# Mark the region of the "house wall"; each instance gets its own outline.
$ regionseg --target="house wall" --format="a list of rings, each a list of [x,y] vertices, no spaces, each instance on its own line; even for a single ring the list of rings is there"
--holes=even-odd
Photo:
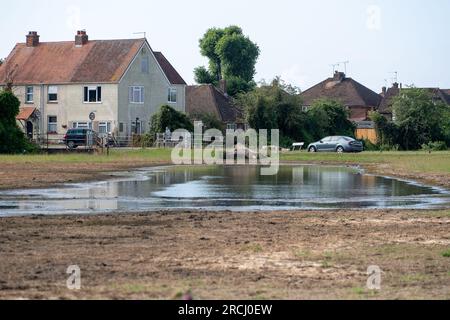
[[[19,99],[21,103],[21,107],[35,107],[41,112],[41,125],[42,127],[41,134],[46,134],[48,126],[48,116],[57,116],[57,134],[65,134],[68,129],[72,127],[72,122],[91,122],[88,115],[93,111],[96,115],[96,119],[93,128],[97,122],[111,122],[111,131],[113,132],[117,129],[118,117],[118,106],[117,102],[118,92],[118,84],[70,84],[54,85],[58,87],[58,102],[48,102],[48,85],[34,85],[34,99],[33,103],[26,103],[26,86],[18,86],[14,87],[13,92]],[[98,103],[84,103],[84,86],[100,86],[102,89],[102,101]],[[43,101],[43,109],[40,103]]]
[[[148,131],[149,127],[149,122],[153,114],[155,114],[162,105],[169,105],[179,111],[185,112],[185,85],[171,85],[163,72],[148,46],[144,46],[140,51],[119,83],[118,100],[118,116],[119,122],[122,122],[124,131],[119,135],[130,135],[132,124],[139,117],[142,127],[142,132]],[[144,86],[144,104],[134,104],[129,101],[129,86]],[[177,88],[177,103],[168,103],[168,88]],[[149,62],[149,73],[142,72],[141,63],[144,58],[147,58]]]
[[[375,109],[371,107],[359,106],[351,106],[353,107],[349,107],[350,113],[350,120],[356,121],[360,120],[364,120],[368,118],[369,114],[369,112],[374,110]]]

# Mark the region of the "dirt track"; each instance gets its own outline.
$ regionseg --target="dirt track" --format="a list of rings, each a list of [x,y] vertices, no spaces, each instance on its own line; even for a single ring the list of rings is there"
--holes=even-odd
[[[97,216],[0,218],[0,298],[136,298],[140,299],[175,298],[190,289],[196,299],[244,298],[257,299],[306,299],[413,298],[450,299],[450,259],[442,255],[450,246],[450,211],[437,212],[403,211],[326,212],[220,213],[160,213]],[[371,292],[366,289],[366,270],[369,265],[379,265],[384,272],[381,292]],[[82,273],[82,290],[73,292],[66,288],[66,270],[69,265],[79,265]]]

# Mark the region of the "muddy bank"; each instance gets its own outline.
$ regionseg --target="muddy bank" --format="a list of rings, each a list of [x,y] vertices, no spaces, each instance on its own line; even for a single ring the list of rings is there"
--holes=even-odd
[[[0,190],[30,188],[41,188],[52,187],[67,183],[85,182],[106,180],[112,178],[111,172],[117,172],[128,171],[144,167],[171,164],[165,161],[143,161],[134,161],[126,162],[120,161],[109,163],[54,163],[50,162],[40,163],[4,163],[0,164]]]
[[[450,250],[450,211],[332,211],[237,213],[180,212],[176,213],[120,214],[115,215],[0,218],[0,298],[36,298],[40,299],[67,298],[172,299],[189,289],[197,299],[308,299],[312,298],[327,299],[424,299],[450,299],[450,258],[443,257],[443,252]],[[368,265],[378,265],[384,271],[382,288],[378,293],[366,290],[366,273]],[[79,265],[82,273],[82,289],[76,292],[66,289],[66,270],[69,265]]]

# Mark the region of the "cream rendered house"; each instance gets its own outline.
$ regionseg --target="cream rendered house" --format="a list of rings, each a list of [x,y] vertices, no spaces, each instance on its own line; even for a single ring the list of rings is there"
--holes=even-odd
[[[146,39],[104,40],[89,40],[85,31],[79,31],[75,37],[75,41],[57,42],[40,42],[38,32],[30,32],[26,37],[26,43],[18,43],[0,68],[0,85],[4,86],[12,83],[13,91],[21,101],[21,111],[18,117],[29,137],[39,134],[63,134],[70,128],[91,128],[100,133],[111,133],[117,136],[128,136],[134,133],[142,133],[148,130],[148,124],[151,117],[161,106],[167,104],[180,111],[185,112],[185,91],[186,83],[161,52],[153,51]],[[91,120],[89,115],[95,115],[95,120]]]

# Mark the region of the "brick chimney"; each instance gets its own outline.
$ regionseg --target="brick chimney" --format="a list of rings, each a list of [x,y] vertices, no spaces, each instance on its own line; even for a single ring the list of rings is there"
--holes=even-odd
[[[332,78],[336,81],[339,81],[340,82],[344,80],[346,76],[344,72],[335,71],[334,78]]]
[[[88,40],[88,36],[85,30],[79,30],[81,31],[77,31],[77,33],[75,37],[75,45],[78,47],[80,47],[86,44],[87,44]]]
[[[40,36],[38,35],[36,31],[30,31],[28,35],[26,35],[26,46],[29,47],[37,47],[39,44],[39,40]]]
[[[226,94],[227,96],[227,83],[225,79],[221,79],[219,82],[219,88],[225,96]]]

